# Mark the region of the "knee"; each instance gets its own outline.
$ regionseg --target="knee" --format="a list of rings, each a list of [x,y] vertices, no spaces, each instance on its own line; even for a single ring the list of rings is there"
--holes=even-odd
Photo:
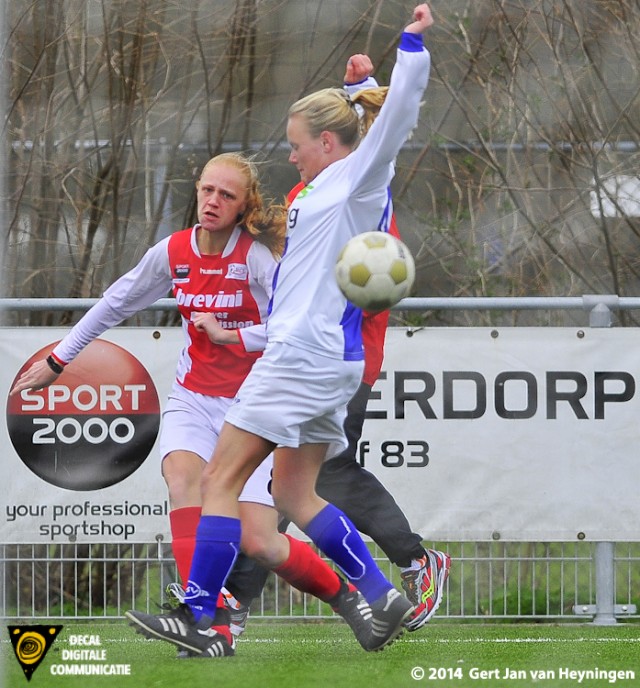
[[[293,523],[303,531],[308,524],[317,514],[320,510],[326,506],[327,502],[314,491],[305,495],[298,494],[294,495],[287,491],[281,492],[274,490],[272,494],[277,511],[285,519]]]
[[[247,556],[258,561],[263,559],[266,552],[266,547],[264,539],[258,535],[247,531],[243,529],[241,541],[241,549]]]
[[[200,492],[200,487],[201,471],[187,466],[181,465],[177,462],[173,461],[168,457],[163,463],[163,476],[167,486],[171,502],[177,505],[185,503],[190,503],[194,497],[198,499]]]
[[[279,490],[275,482],[273,482],[271,492],[274,502],[276,508],[281,517],[291,522],[295,522],[296,509],[294,497],[286,490]]]
[[[205,467],[201,477],[201,487],[203,495],[224,495],[236,491],[233,482],[228,475],[212,462]]]
[[[276,539],[272,538],[266,538],[263,534],[248,532],[243,530],[241,542],[241,548],[244,554],[258,562],[263,567],[271,569],[280,565],[286,558],[286,554],[283,550],[282,544]]]

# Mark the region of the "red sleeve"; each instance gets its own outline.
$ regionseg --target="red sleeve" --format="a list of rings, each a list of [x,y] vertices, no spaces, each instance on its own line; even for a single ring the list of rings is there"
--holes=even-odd
[[[305,183],[301,181],[295,186],[290,190],[287,196],[287,202],[289,206],[293,201],[299,192],[305,187]]]
[[[378,378],[382,366],[384,355],[384,349],[385,335],[389,318],[389,311],[385,311],[375,314],[365,313],[363,318],[362,327],[362,336],[365,355],[365,366],[362,381],[372,387]]]
[[[390,314],[390,311],[385,311],[376,314],[364,313],[362,328],[362,335],[365,354],[365,366],[363,376],[363,382],[372,386],[378,378],[383,363],[385,336]],[[389,233],[398,238],[400,237],[394,214],[393,213],[389,228]]]
[[[389,229],[389,233],[397,238],[401,239],[399,232],[396,221],[395,216],[395,214],[392,214]]]
[[[389,321],[389,311],[382,311],[382,313],[365,313],[362,322],[362,343],[364,347],[364,372],[361,380],[368,385],[372,386],[378,378],[384,358],[384,339]],[[396,216],[392,215],[388,233],[400,239],[400,234],[396,220]]]

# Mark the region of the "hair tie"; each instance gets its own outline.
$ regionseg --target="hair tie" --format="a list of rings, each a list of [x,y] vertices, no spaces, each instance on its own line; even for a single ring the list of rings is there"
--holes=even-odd
[[[347,91],[343,90],[343,94],[345,99],[347,103],[351,108],[355,108],[356,106],[350,95]]]

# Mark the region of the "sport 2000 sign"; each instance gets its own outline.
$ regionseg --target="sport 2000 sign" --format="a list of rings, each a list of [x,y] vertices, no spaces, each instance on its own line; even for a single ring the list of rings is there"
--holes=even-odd
[[[7,426],[10,438],[20,459],[34,473],[52,485],[72,490],[96,490],[116,484],[134,472],[148,456],[156,440],[160,422],[160,406],[156,388],[149,373],[133,355],[114,343],[99,339],[90,343],[50,386],[41,390],[27,390],[9,399],[7,409]],[[44,358],[56,344],[52,343],[34,354],[18,372],[16,379],[35,361]]]

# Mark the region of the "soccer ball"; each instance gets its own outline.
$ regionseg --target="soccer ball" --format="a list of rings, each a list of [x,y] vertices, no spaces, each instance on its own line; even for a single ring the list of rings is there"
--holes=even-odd
[[[410,293],[415,277],[415,265],[411,254],[405,244],[395,237],[383,231],[370,231],[356,236],[349,240],[339,254],[335,268],[337,283],[344,296],[352,303],[360,308],[369,312],[379,312],[389,309]]]

